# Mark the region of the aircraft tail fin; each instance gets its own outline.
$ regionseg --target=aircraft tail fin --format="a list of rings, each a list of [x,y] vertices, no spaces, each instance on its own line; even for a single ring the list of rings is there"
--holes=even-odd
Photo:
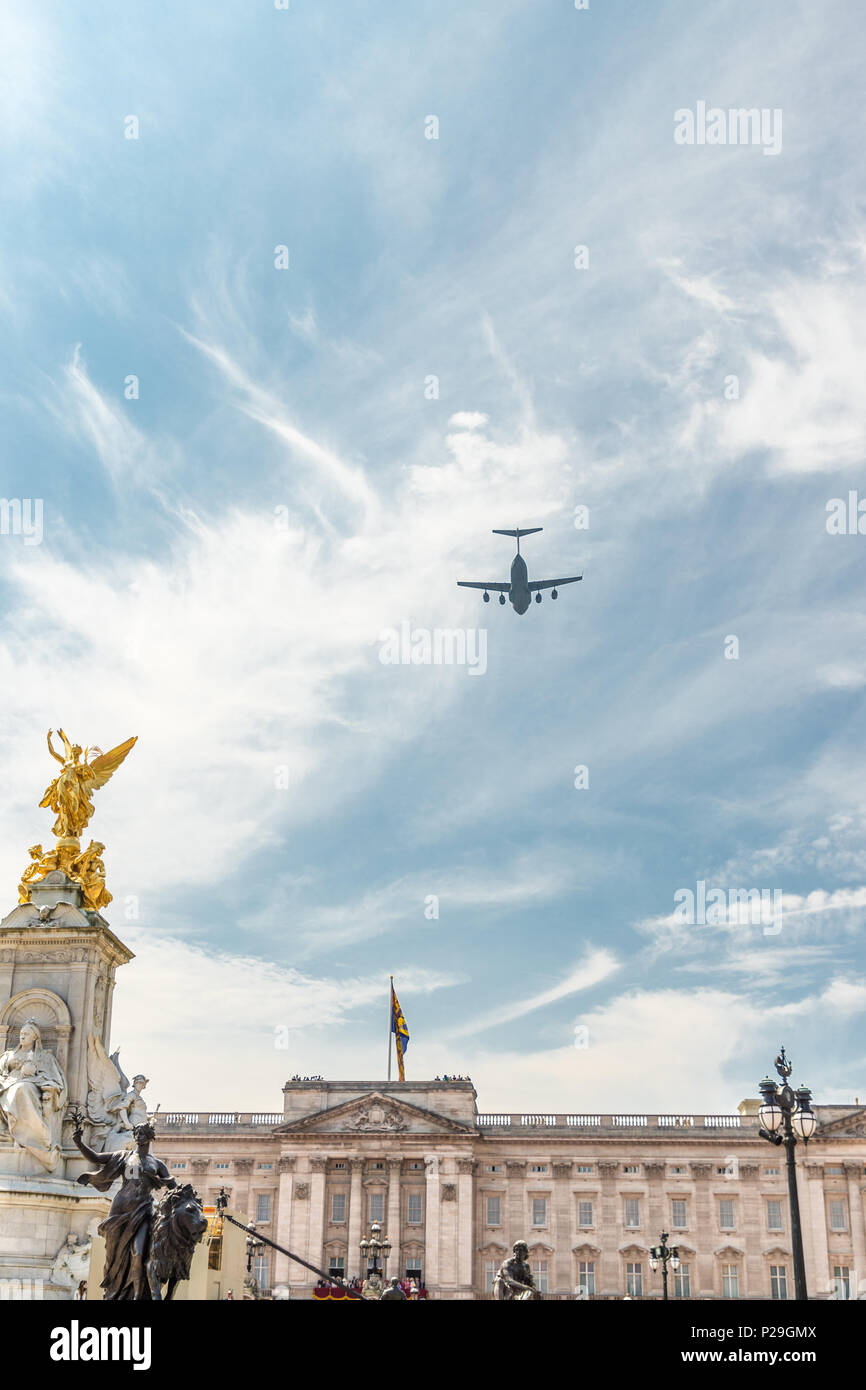
[[[527,535],[542,531],[544,529],[538,526],[537,528],[515,529],[500,529],[494,528],[492,533],[505,535],[518,539]]]

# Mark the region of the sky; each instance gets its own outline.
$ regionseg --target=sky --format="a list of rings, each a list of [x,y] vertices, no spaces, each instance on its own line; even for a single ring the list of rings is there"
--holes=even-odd
[[[49,727],[106,750],[137,733],[136,748],[98,798],[88,834],[105,841],[111,926],[136,954],[117,974],[112,1041],[164,1109],[280,1110],[286,1078],[385,1079],[390,973],[410,1028],[407,1079],[471,1075],[481,1111],[729,1112],[756,1090],[782,1043],[822,1104],[866,1098],[865,537],[855,531],[866,435],[861,6],[853,0],[720,0],[708,7],[681,0],[416,0],[406,7],[363,0],[191,0],[138,7],[14,0],[2,10],[0,290],[1,497],[27,513],[0,509],[0,879],[10,911],[30,844],[50,841],[50,813],[36,808],[55,767],[44,746]],[[544,527],[521,544],[532,578],[584,575],[522,616],[455,582],[507,580],[515,543],[491,528]],[[388,662],[389,634],[462,633],[476,663]],[[730,108],[763,111],[767,138],[740,139]],[[827,508],[853,492],[854,533],[839,534]],[[717,891],[705,920],[684,921],[690,897]],[[737,895],[756,892],[770,907],[752,922]],[[725,140],[705,136],[717,108]]]

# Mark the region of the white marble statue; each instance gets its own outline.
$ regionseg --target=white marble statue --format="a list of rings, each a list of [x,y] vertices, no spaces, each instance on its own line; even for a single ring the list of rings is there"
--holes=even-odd
[[[92,1241],[91,1237],[84,1237],[80,1244],[74,1232],[70,1232],[57,1254],[52,1268],[51,1283],[76,1288],[88,1277]]]
[[[113,1151],[132,1144],[134,1127],[147,1122],[148,1114],[142,1092],[149,1080],[142,1074],[136,1075],[130,1083],[119,1064],[119,1048],[109,1057],[99,1037],[91,1033],[88,1039],[87,1071],[88,1079],[87,1116],[102,1131],[100,1144],[93,1144],[103,1152]]]
[[[53,1054],[43,1047],[39,1028],[34,1020],[28,1020],[20,1029],[18,1046],[0,1055],[0,1113],[15,1144],[23,1149],[48,1171],[55,1169],[61,1157],[59,1142],[63,1111],[67,1098],[67,1087],[63,1073]]]

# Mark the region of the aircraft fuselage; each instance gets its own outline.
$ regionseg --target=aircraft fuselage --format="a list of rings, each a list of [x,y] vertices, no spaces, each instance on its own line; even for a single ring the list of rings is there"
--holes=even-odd
[[[527,568],[523,557],[518,553],[512,562],[510,574],[510,590],[509,595],[510,601],[516,613],[524,614],[530,605],[531,595],[528,585]]]

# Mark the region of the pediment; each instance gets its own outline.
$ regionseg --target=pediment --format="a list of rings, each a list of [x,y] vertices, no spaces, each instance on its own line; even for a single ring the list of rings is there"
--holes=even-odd
[[[866,1137],[866,1106],[847,1116],[843,1116],[835,1120],[819,1124],[813,1142],[829,1136],[860,1138]]]
[[[450,1118],[380,1092],[371,1093],[299,1118],[276,1127],[275,1133],[283,1134],[300,1133],[364,1135],[369,1134],[381,1135],[438,1134],[445,1133],[474,1136],[475,1130]]]

